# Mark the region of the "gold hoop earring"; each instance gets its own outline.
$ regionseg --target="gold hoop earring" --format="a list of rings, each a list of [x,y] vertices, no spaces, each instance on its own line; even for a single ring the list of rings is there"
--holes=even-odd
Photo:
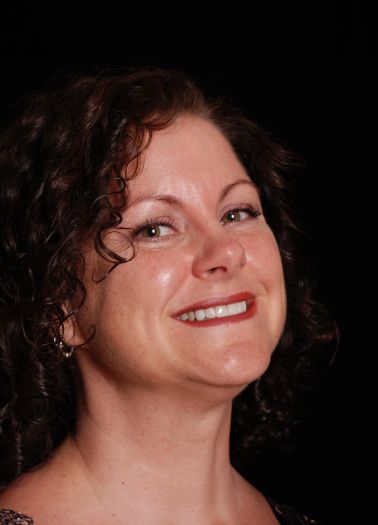
[[[74,351],[74,347],[66,345],[63,341],[54,337],[53,339],[53,343],[54,345],[62,356],[67,359],[71,357],[72,356]]]

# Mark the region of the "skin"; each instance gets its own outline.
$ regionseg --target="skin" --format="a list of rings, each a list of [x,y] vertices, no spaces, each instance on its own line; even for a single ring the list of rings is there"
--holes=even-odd
[[[128,263],[120,265],[100,283],[94,283],[90,276],[101,277],[109,267],[91,248],[86,255],[87,300],[72,326],[67,328],[67,343],[79,344],[86,339],[93,324],[97,327],[95,338],[84,348],[76,352],[81,374],[78,423],[74,434],[66,440],[42,471],[59,476],[60,493],[81,494],[81,509],[94,508],[93,516],[112,516],[113,523],[204,525],[263,523],[267,525],[277,523],[264,497],[235,471],[229,461],[229,441],[232,401],[246,386],[264,373],[283,330],[286,317],[286,294],[281,258],[275,238],[263,215],[253,219],[246,211],[230,218],[229,209],[251,205],[262,211],[258,192],[253,184],[241,183],[234,186],[222,202],[218,200],[221,192],[230,182],[251,181],[226,139],[213,124],[194,116],[181,116],[169,128],[156,132],[144,157],[141,173],[130,182],[130,205],[123,215],[122,227],[137,226],[147,218],[170,217],[175,226],[158,226],[158,241],[153,243],[144,229],[136,239],[137,256]],[[175,312],[201,299],[238,293],[248,290],[256,295],[257,311],[254,317],[238,323],[225,323],[214,327],[198,328],[189,327],[171,317]],[[107,243],[127,257],[132,253],[120,232],[108,234]],[[137,198],[161,193],[175,195],[182,203],[182,208],[163,201],[145,200],[133,205]]]

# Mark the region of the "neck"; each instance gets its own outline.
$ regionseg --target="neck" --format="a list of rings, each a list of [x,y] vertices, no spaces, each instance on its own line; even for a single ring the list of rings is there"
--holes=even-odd
[[[232,400],[214,403],[204,402],[197,390],[198,402],[187,396],[159,389],[154,390],[128,384],[120,387],[96,377],[95,388],[87,388],[79,403],[80,408],[77,427],[69,442],[82,468],[83,476],[92,488],[102,506],[118,519],[127,514],[131,523],[209,523],[213,519],[232,520],[237,514],[246,483],[230,464],[229,455],[229,439],[231,418]]]

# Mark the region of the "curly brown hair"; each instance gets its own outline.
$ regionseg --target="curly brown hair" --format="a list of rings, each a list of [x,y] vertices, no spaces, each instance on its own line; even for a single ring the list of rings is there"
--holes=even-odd
[[[307,279],[309,269],[299,251],[301,231],[294,220],[290,208],[297,157],[222,96],[207,97],[194,79],[184,72],[156,67],[145,67],[118,74],[78,75],[57,86],[29,95],[19,115],[2,133],[0,140],[1,249],[0,266],[0,440],[1,488],[46,458],[75,427],[77,408],[77,392],[74,384],[79,370],[75,357],[64,359],[53,344],[53,337],[64,337],[64,322],[79,310],[85,300],[83,245],[92,240],[99,255],[112,263],[110,270],[129,261],[105,246],[104,233],[119,226],[122,212],[128,205],[126,167],[135,162],[137,175],[141,154],[148,146],[154,131],[166,128],[178,116],[187,113],[207,119],[223,133],[259,190],[265,217],[277,240],[283,263],[287,293],[287,320],[281,339],[273,354],[269,368],[259,380],[252,383],[234,399],[231,434],[231,460],[239,469],[246,455],[256,453],[268,442],[283,442],[288,438],[293,418],[293,394],[302,384],[307,384],[322,349],[338,337],[337,325],[324,306],[313,298],[313,287]]]

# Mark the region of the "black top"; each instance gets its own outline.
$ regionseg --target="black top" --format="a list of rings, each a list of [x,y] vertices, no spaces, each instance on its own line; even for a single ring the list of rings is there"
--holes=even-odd
[[[302,513],[296,511],[291,507],[283,503],[273,499],[266,495],[265,496],[273,511],[278,521],[282,525],[324,525],[319,521],[314,519]]]
[[[303,514],[296,511],[287,505],[277,501],[267,496],[266,497],[268,502],[271,506],[274,513],[277,519],[281,525],[322,525],[321,523]],[[10,509],[0,509],[0,525],[36,525],[32,518],[23,514]]]

